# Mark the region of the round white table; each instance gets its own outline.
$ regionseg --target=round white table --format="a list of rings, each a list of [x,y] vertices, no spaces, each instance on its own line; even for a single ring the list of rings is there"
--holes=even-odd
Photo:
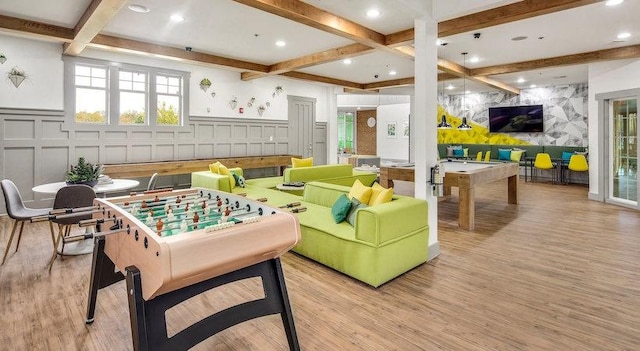
[[[112,183],[98,184],[93,188],[97,195],[103,197],[108,193],[122,191],[134,188],[139,185],[139,181],[127,179],[112,179]],[[58,249],[58,253],[65,255],[79,255],[91,253],[93,250],[93,239],[86,239],[64,245],[64,252],[61,251],[61,245]],[[34,187],[33,186],[32,191],[45,194],[55,194],[63,187],[67,186],[66,182],[56,182],[39,185]],[[86,231],[90,233],[93,231],[93,228],[87,226]]]
[[[134,188],[140,184],[139,181],[127,179],[112,179],[111,183],[102,184],[98,184],[95,186],[93,188],[96,194],[104,194],[113,192],[117,192]],[[32,188],[32,191],[39,193],[50,194],[56,194],[61,187],[67,186],[66,182],[55,182],[53,183],[49,183],[36,186]]]

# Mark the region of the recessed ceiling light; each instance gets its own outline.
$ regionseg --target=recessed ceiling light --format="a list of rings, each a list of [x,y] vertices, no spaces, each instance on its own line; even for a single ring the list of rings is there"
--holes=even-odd
[[[366,12],[367,17],[371,18],[375,18],[380,16],[380,11],[376,9],[371,9]]]
[[[525,40],[529,37],[525,36],[517,36],[510,39],[513,41],[518,41]]]
[[[393,75],[392,76],[397,74],[398,73],[394,70],[390,70],[392,71],[389,71],[389,75]]]
[[[519,78],[517,81],[517,83],[524,83],[526,80],[523,78]]]
[[[436,45],[440,46],[444,46],[447,44],[441,39],[437,39],[436,44]]]
[[[474,56],[470,58],[470,63],[477,63],[479,62],[479,58],[476,56]]]
[[[535,88],[538,86],[536,84],[532,84],[531,83],[530,88]]]
[[[626,39],[630,37],[631,35],[631,34],[627,32],[624,32],[617,35],[618,40],[619,39]]]
[[[454,90],[455,88],[456,87],[451,84],[449,84],[446,89],[449,90]]]
[[[276,41],[275,45],[279,47],[282,47],[286,46],[286,42],[281,40],[277,41]]]
[[[178,14],[173,14],[175,15],[171,15],[170,18],[173,22],[182,22],[184,21],[184,17]]]
[[[344,59],[343,62],[344,64],[348,65],[352,63],[352,60],[350,59]]]
[[[625,0],[609,0],[605,2],[606,6],[615,6],[620,4]]]
[[[128,9],[134,12],[141,13],[147,13],[150,11],[149,8],[146,7],[142,5],[136,4],[130,4],[132,5],[128,5]]]

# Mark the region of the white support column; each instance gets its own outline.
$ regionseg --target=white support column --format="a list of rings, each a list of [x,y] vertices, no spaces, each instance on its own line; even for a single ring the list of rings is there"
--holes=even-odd
[[[431,14],[430,7],[427,15],[415,20],[415,95],[412,100],[412,120],[416,136],[412,139],[415,156],[415,197],[428,200],[429,248],[429,260],[436,256],[440,253],[438,238],[438,218],[437,213],[438,199],[432,193],[430,184],[426,183],[430,180],[430,170],[437,162],[437,133],[436,122],[437,100],[437,23]]]
[[[326,92],[327,102],[327,134],[328,138],[327,145],[328,148],[327,153],[327,164],[338,164],[338,143],[337,120],[338,113],[337,102],[337,95],[343,90],[339,88],[327,88]]]

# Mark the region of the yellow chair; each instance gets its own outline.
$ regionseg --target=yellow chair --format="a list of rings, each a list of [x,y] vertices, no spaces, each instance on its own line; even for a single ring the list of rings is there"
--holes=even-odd
[[[568,170],[578,172],[584,172],[589,170],[588,163],[586,159],[585,155],[580,154],[576,154],[571,156],[568,166],[567,165]],[[565,181],[566,184],[569,181]]]
[[[548,170],[555,169],[557,165],[553,163],[549,154],[547,153],[537,153],[535,159],[534,164],[534,168],[540,170]],[[532,181],[536,182],[535,181],[536,172],[534,171],[532,175]],[[557,177],[554,174],[554,178],[553,183]]]
[[[476,161],[482,161],[482,151],[479,151],[476,156]]]
[[[491,151],[487,151],[485,154],[484,158],[484,162],[489,162],[490,160]]]

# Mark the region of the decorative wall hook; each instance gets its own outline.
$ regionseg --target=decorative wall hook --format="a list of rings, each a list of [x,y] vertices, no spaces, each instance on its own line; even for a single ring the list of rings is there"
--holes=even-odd
[[[4,64],[7,60],[7,58],[4,54],[0,54],[0,64]]]
[[[233,96],[231,100],[230,99],[229,104],[232,110],[236,110],[235,109],[237,105],[237,97]]]

